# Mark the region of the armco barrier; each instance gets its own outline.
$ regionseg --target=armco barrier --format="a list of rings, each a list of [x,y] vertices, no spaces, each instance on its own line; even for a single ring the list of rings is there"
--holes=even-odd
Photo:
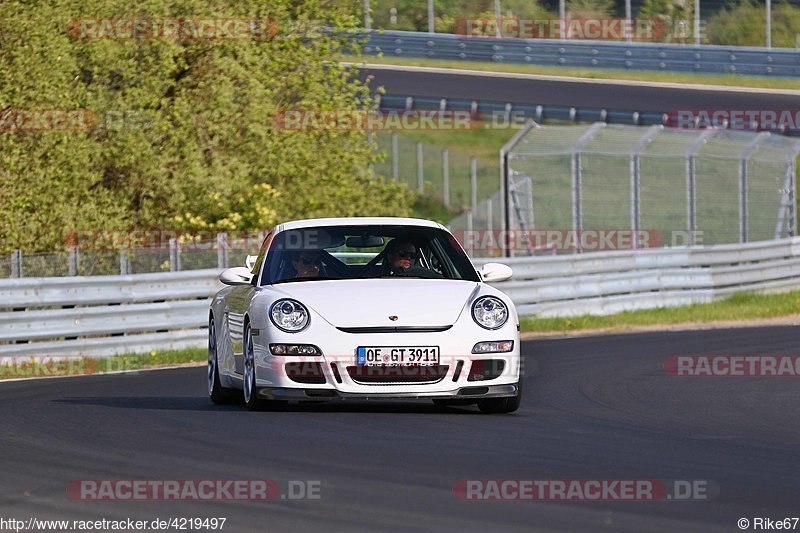
[[[513,279],[496,285],[513,299],[521,315],[548,317],[615,313],[620,311],[707,302],[741,291],[767,292],[800,289],[800,236],[789,239],[707,247],[637,250],[564,255],[475,260],[476,267],[495,260],[505,262],[514,269]],[[97,356],[205,346],[209,298],[223,286],[217,281],[218,269],[141,275],[0,280],[0,355],[50,355],[81,354]]]
[[[382,54],[387,57],[420,57],[455,61],[478,61],[624,70],[649,70],[669,72],[691,72],[705,74],[732,74],[784,77],[800,76],[800,52],[792,49],[772,49],[753,47],[671,44],[557,40],[549,39],[503,39],[457,35],[401,31],[369,31],[358,36],[365,41],[363,52],[372,55]]]

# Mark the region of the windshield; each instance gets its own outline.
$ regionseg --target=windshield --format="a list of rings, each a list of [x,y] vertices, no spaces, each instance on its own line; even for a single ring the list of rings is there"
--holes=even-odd
[[[479,278],[473,265],[452,235],[438,228],[407,226],[330,226],[288,230],[278,234],[270,245],[261,279],[261,285],[291,282],[327,280],[334,279],[371,279],[384,277],[465,280],[477,282]]]

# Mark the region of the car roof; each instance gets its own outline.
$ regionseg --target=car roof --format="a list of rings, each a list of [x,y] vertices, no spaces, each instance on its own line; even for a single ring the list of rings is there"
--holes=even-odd
[[[428,220],[422,219],[398,217],[342,217],[338,218],[322,218],[299,220],[287,222],[279,225],[277,231],[284,231],[293,229],[332,226],[349,226],[372,225],[427,227],[445,229],[441,224]]]

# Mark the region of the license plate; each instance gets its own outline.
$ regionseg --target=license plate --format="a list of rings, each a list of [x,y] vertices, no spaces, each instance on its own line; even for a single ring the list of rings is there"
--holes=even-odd
[[[403,346],[399,347],[357,347],[357,364],[367,366],[390,366],[413,365],[426,366],[439,364],[440,358],[440,350],[438,346],[416,347]]]

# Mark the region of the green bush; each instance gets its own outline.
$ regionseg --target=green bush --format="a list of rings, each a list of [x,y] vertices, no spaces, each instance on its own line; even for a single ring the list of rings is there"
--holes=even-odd
[[[709,42],[713,44],[745,46],[766,46],[766,32],[765,23],[766,15],[764,6],[746,0],[719,12],[708,20],[707,31]],[[800,32],[800,8],[787,3],[781,3],[773,6],[772,11],[772,46],[777,47],[795,48],[797,36]]]
[[[141,0],[134,5],[124,0],[50,0],[46,2],[7,0],[0,4],[0,182],[0,254],[19,247],[28,251],[53,250],[63,246],[64,232],[104,229],[263,229],[278,221],[297,217],[408,214],[413,197],[403,188],[370,175],[367,165],[377,154],[363,131],[284,131],[273,124],[273,115],[287,109],[349,110],[370,99],[367,87],[333,59],[346,40],[318,32],[324,25],[346,31],[362,24],[349,7],[339,8],[324,0],[241,0],[231,1],[183,0]],[[130,19],[214,18],[273,19],[280,28],[272,39],[179,40],[175,39],[84,39],[74,33],[81,19]],[[99,121],[83,130],[48,131],[21,127],[14,114],[34,110],[85,110]]]

